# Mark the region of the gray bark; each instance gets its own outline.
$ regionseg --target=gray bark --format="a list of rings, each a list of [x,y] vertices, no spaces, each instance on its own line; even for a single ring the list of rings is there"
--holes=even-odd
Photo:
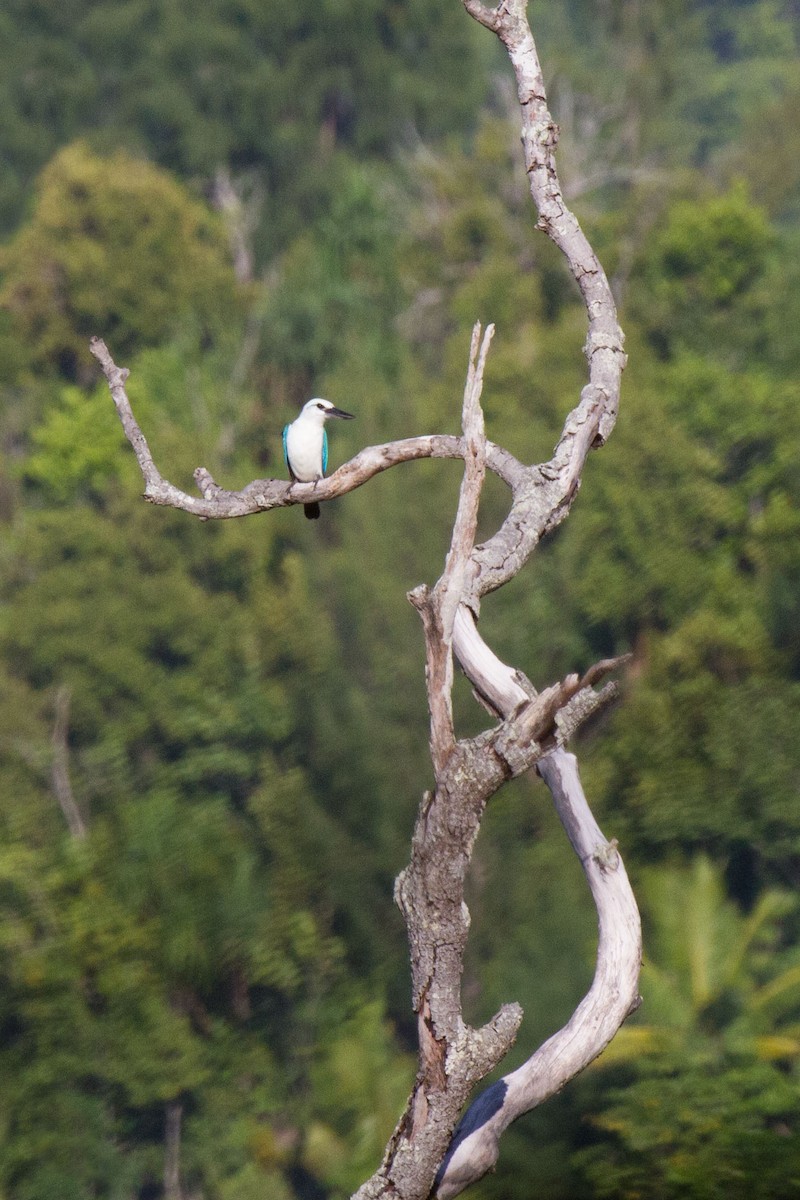
[[[180,1178],[180,1154],[183,1107],[179,1102],[174,1101],[167,1104],[165,1118],[165,1151],[164,1174],[164,1194],[165,1200],[183,1200],[183,1195]]]
[[[160,475],[124,390],[128,371],[117,367],[103,341],[94,338],[90,347],[105,373],[121,422],[142,470],[147,501],[179,508],[202,519],[224,519],[342,496],[390,467],[421,458],[461,458],[466,466],[443,575],[433,587],[419,586],[408,596],[423,620],[433,785],[423,798],[413,834],[410,862],[396,881],[395,897],[408,926],[414,1010],[419,1032],[419,1067],[414,1088],[377,1171],[356,1193],[356,1200],[451,1200],[494,1165],[502,1133],[512,1121],[553,1094],[603,1050],[637,1001],[641,938],[637,909],[615,841],[608,842],[592,817],[567,740],[586,718],[615,695],[614,684],[594,687],[619,661],[598,663],[581,677],[573,674],[538,694],[523,673],[502,663],[482,639],[477,624],[482,598],[515,577],[543,538],[569,514],[589,451],[605,442],[614,427],[625,355],[613,299],[604,271],[562,195],[555,164],[558,131],[548,110],[542,74],[523,0],[505,0],[494,10],[475,0],[462,0],[469,13],[498,36],[507,50],[517,83],[525,164],[541,230],[561,249],[586,303],[588,380],[549,461],[527,467],[485,437],[480,400],[485,363],[493,330],[474,329],[462,411],[463,436],[428,435],[366,448],[329,477],[313,484],[257,479],[236,493],[220,487],[204,467],[194,473],[200,495],[186,494]],[[598,952],[594,982],[568,1022],[517,1069],[481,1093],[461,1117],[473,1089],[504,1057],[517,1035],[523,1015],[517,1003],[506,1004],[482,1029],[469,1028],[462,1016],[460,990],[463,954],[470,928],[463,887],[485,807],[507,780],[536,769],[549,788],[566,833],[581,863],[598,912]],[[476,738],[458,740],[454,728],[451,695],[455,657],[496,722]],[[484,544],[474,544],[481,489],[487,469],[500,477],[512,493],[507,518]]]
[[[86,837],[86,827],[74,796],[69,769],[69,747],[68,742],[69,728],[70,690],[65,685],[58,689],[55,699],[55,717],[51,740],[52,753],[51,770],[52,787],[67,824],[70,834],[78,840]]]

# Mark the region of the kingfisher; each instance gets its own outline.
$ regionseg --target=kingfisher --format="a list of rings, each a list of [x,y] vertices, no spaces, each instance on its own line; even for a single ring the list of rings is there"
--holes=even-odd
[[[313,398],[306,403],[297,418],[283,428],[283,446],[285,462],[292,481],[311,482],[322,479],[327,468],[328,456],[328,442],[325,422],[330,418],[354,419],[354,415],[338,408],[329,401],[321,398]],[[320,518],[320,507],[318,503],[313,502],[304,505],[305,516],[310,519]]]

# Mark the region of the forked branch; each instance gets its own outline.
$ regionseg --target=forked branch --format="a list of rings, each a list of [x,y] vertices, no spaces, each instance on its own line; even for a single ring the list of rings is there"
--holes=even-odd
[[[465,467],[451,539],[443,573],[432,591],[421,585],[408,595],[422,617],[426,641],[426,675],[431,724],[431,752],[437,780],[452,751],[454,740],[451,696],[453,679],[452,641],[456,615],[464,590],[476,533],[480,498],[486,471],[487,451],[482,408],[480,402],[486,358],[494,331],[494,326],[488,326],[481,345],[480,325],[476,324],[473,330],[467,378],[462,408],[463,448]]]
[[[523,673],[503,664],[482,640],[476,624],[482,598],[517,575],[539,543],[570,512],[590,448],[602,445],[614,427],[625,355],[612,294],[601,265],[562,196],[554,159],[559,132],[548,110],[542,74],[523,0],[504,0],[493,10],[477,0],[462,0],[469,13],[498,36],[506,47],[517,81],[525,162],[541,228],[563,252],[586,305],[588,380],[548,462],[528,467],[485,438],[480,396],[492,329],[474,329],[463,405],[461,437],[433,434],[364,449],[330,476],[313,484],[257,479],[238,491],[225,490],[201,466],[193,473],[200,495],[191,495],[163,478],[132,412],[125,385],[129,372],[116,366],[104,342],[94,338],[90,347],[105,373],[122,425],[140,465],[149,502],[178,508],[204,519],[225,519],[342,496],[391,466],[421,458],[462,458],[464,474],[450,548],[442,576],[434,588],[418,587],[409,596],[424,621],[434,787],[420,805],[409,864],[397,879],[395,896],[407,922],[420,1048],[417,1079],[405,1113],[388,1144],[382,1165],[357,1193],[358,1200],[451,1200],[495,1163],[500,1136],[512,1121],[559,1089],[601,1051],[636,1003],[640,948],[639,916],[615,843],[606,841],[591,815],[567,741],[585,719],[614,696],[614,684],[593,687],[618,661],[599,663],[582,676],[572,675],[537,694]],[[462,964],[469,926],[463,886],[485,805],[507,780],[533,768],[544,778],[570,841],[583,866],[598,911],[599,935],[596,978],[568,1023],[516,1070],[481,1094],[456,1125],[472,1090],[504,1057],[515,1038],[523,1015],[517,1004],[506,1004],[486,1026],[473,1030],[463,1020],[460,995]],[[497,724],[474,739],[457,740],[451,698],[454,655]],[[486,469],[498,475],[512,491],[508,516],[495,534],[479,546],[474,545],[480,495]]]
[[[256,479],[237,491],[219,486],[205,467],[198,467],[193,474],[201,495],[191,495],[165,478],[155,462],[146,438],[137,421],[125,387],[131,371],[117,365],[104,341],[97,336],[90,340],[90,350],[103,370],[124,432],[136,456],[145,485],[144,498],[154,505],[176,508],[203,519],[233,519],[288,506],[332,499],[356,489],[381,472],[399,464],[428,458],[464,459],[464,440],[458,436],[438,434],[410,438],[365,448],[331,475],[314,483],[304,483],[275,479]],[[529,470],[504,449],[487,441],[485,453],[488,467],[513,490],[522,486]]]

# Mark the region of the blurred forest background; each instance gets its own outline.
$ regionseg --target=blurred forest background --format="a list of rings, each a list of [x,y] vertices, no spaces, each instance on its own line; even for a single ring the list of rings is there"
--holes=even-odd
[[[163,471],[187,489],[199,463],[229,488],[282,470],[279,430],[309,395],[322,394],[359,416],[332,435],[333,464],[372,442],[457,428],[472,322],[497,323],[484,394],[489,435],[528,462],[547,457],[584,380],[584,309],[558,255],[534,229],[509,68],[495,42],[452,0],[206,0],[7,0],[0,17],[4,57],[0,99],[0,1200],[340,1200],[375,1167],[414,1074],[414,1040],[404,929],[390,898],[429,770],[421,626],[404,593],[439,574],[461,473],[457,463],[410,464],[325,508],[314,525],[296,508],[238,522],[207,524],[141,502],[141,480],[86,342],[97,333],[131,372],[129,393]],[[800,1193],[800,127],[800,4],[795,0],[549,0],[531,11],[557,121],[564,188],[612,278],[629,342],[621,421],[608,448],[590,458],[573,516],[514,583],[484,605],[486,639],[541,686],[604,655],[633,652],[620,704],[577,745],[587,790],[606,834],[619,839],[644,912],[644,1006],[599,1063],[506,1137],[498,1173],[473,1190],[476,1200],[783,1199]],[[525,779],[496,798],[478,842],[471,884],[473,931],[464,988],[473,1021],[516,999],[526,1011],[516,1062],[566,1019],[590,982],[596,917],[542,785]],[[505,514],[497,482],[485,491],[485,531]],[[460,730],[486,721],[460,684]]]

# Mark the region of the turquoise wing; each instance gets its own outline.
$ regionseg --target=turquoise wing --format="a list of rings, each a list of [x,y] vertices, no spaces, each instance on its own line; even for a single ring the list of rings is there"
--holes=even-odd
[[[327,432],[323,427],[322,452],[322,469],[323,475],[326,473],[328,460],[328,441]]]
[[[283,453],[286,466],[291,476],[293,474],[289,462],[287,444],[289,426],[288,424],[284,426],[282,433]]]

